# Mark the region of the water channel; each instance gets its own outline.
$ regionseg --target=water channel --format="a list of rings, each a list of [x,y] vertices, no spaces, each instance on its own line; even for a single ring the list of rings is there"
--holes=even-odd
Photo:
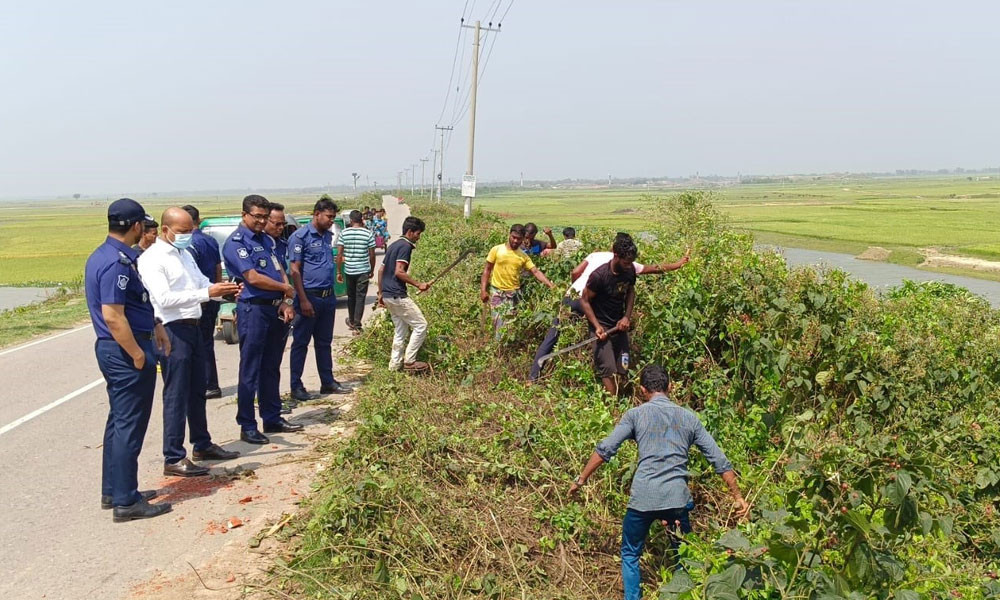
[[[919,282],[928,281],[939,281],[959,285],[984,298],[995,308],[1000,307],[1000,282],[991,281],[969,277],[938,273],[890,263],[854,259],[852,255],[793,248],[777,248],[786,259],[789,265],[797,266],[804,265],[816,266],[821,265],[840,269],[878,289],[882,290],[900,285],[906,279]]]

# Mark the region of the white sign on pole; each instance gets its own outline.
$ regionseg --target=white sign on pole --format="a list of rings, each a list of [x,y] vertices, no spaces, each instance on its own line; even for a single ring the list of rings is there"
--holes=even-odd
[[[476,179],[474,175],[464,175],[462,181],[461,192],[463,197],[467,197],[472,198],[476,196]]]

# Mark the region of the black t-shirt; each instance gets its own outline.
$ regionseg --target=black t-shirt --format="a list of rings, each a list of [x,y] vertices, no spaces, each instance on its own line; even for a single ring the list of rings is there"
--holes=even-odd
[[[397,261],[409,264],[414,246],[410,241],[404,238],[400,238],[389,246],[383,257],[384,269],[382,279],[382,287],[383,297],[407,297],[406,284],[398,279],[395,274]]]
[[[626,300],[630,290],[634,287],[636,277],[634,269],[617,273],[612,272],[610,262],[599,267],[590,275],[586,287],[594,293],[594,297],[590,302],[599,323],[606,328],[614,327],[625,315]]]

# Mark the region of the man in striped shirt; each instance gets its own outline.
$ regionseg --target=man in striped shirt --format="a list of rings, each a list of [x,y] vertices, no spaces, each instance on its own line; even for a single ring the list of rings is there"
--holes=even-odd
[[[362,214],[354,209],[349,215],[349,226],[341,232],[337,243],[338,251],[338,282],[347,281],[347,294],[348,314],[346,322],[356,336],[361,330],[367,292],[370,280],[374,273],[375,261],[375,240],[373,232],[364,227]]]

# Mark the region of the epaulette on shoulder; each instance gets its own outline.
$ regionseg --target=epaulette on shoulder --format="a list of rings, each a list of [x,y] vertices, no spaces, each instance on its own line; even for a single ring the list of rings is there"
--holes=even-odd
[[[133,264],[133,261],[123,252],[119,250],[119,262],[124,265],[128,266]]]

